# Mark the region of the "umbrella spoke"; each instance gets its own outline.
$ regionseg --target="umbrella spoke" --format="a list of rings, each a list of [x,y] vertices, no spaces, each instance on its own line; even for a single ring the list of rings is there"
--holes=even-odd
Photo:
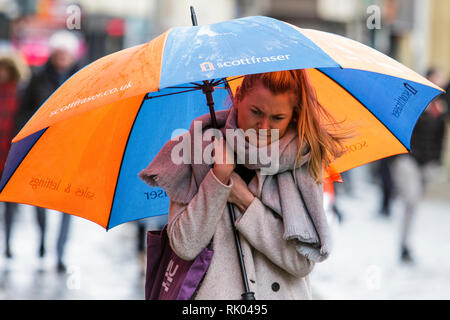
[[[199,89],[197,85],[196,87],[190,86],[176,86],[174,87],[167,87],[164,89]]]
[[[194,88],[196,89],[185,90],[171,93],[163,94],[155,96],[147,96],[143,99],[147,100],[151,99],[156,98],[167,96],[178,94],[194,91],[202,89],[200,88]]]

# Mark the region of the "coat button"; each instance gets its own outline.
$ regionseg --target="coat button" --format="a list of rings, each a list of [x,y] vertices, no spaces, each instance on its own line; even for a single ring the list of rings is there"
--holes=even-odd
[[[280,289],[280,287],[279,283],[275,282],[272,284],[272,289],[275,293],[276,292]]]

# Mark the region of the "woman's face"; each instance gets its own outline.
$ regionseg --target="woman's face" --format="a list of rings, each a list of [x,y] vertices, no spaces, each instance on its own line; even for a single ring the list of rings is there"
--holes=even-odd
[[[238,127],[245,131],[249,129],[254,129],[258,135],[258,141],[264,141],[265,132],[260,132],[261,129],[267,129],[267,144],[271,144],[271,129],[279,129],[279,139],[284,135],[292,119],[294,107],[296,100],[294,92],[288,92],[275,95],[260,82],[259,80],[253,87],[236,106],[237,110],[237,117]]]

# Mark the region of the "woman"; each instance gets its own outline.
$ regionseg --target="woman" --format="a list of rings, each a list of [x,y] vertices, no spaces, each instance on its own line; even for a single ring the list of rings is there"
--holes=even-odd
[[[327,165],[342,152],[341,137],[331,133],[321,124],[320,120],[331,116],[319,105],[305,70],[293,70],[251,75],[245,76],[234,97],[232,109],[215,113],[222,133],[229,129],[255,130],[259,139],[256,144],[249,139],[245,140],[245,149],[240,149],[228,140],[224,143],[222,138],[214,141],[214,165],[172,165],[167,157],[175,145],[168,143],[148,167],[139,176],[151,185],[162,187],[170,197],[168,235],[172,249],[183,259],[192,260],[212,241],[214,254],[211,264],[196,294],[195,299],[240,299],[244,289],[226,202],[234,204],[238,215],[235,225],[241,236],[241,242],[250,289],[257,299],[311,299],[311,292],[308,275],[312,270],[315,262],[324,260],[329,254],[327,225],[322,203],[322,167]],[[269,153],[277,151],[279,155],[276,173],[264,174],[259,151],[263,148],[268,148]],[[195,120],[201,122],[204,132],[211,125],[209,114]],[[237,165],[231,161],[235,155],[239,162],[246,161],[243,165]],[[255,155],[256,148],[256,163],[250,163],[251,156]]]
[[[15,120],[18,104],[17,92],[18,94],[18,85],[20,78],[20,74],[19,69],[15,61],[11,57],[5,56],[0,58],[0,174],[3,173],[6,161],[14,134],[16,124]],[[8,259],[12,257],[10,245],[10,236],[12,216],[17,208],[17,204],[13,203],[5,202],[5,255]]]

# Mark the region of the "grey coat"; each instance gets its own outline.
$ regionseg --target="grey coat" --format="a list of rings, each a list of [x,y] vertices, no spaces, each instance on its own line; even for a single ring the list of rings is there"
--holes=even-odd
[[[222,299],[239,300],[244,290],[227,204],[227,200],[231,191],[233,182],[232,178],[228,186],[221,183],[210,170],[200,185],[197,193],[191,201],[186,205],[170,201],[168,233],[171,246],[177,255],[186,260],[193,260],[208,244],[213,237],[213,244],[214,254],[212,262],[195,298],[199,300],[212,299]],[[311,299],[311,290],[308,275],[313,270],[314,262],[297,253],[295,240],[283,240],[284,229],[283,222],[279,216],[261,202],[258,194],[242,216],[235,206],[237,217],[236,226],[241,236],[241,241],[250,289],[258,300],[271,299]],[[256,176],[252,179],[262,179],[258,170]]]

